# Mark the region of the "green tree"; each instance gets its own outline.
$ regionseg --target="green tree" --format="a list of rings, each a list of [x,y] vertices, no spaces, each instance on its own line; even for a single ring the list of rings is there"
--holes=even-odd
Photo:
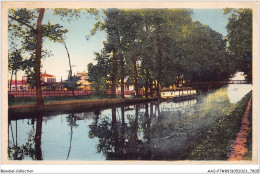
[[[42,21],[45,13],[46,8],[34,9],[21,9],[10,9],[8,17],[12,20],[9,21],[10,30],[13,30],[13,34],[19,37],[20,35],[23,39],[23,43],[22,48],[26,50],[30,50],[35,53],[34,69],[34,73],[36,90],[36,105],[42,105],[43,101],[41,87],[40,71],[42,54],[42,38],[48,38],[53,41],[62,43],[63,35],[69,31],[61,28],[63,27],[58,24],[50,24],[50,22],[46,25],[42,25]],[[82,10],[83,11],[95,15],[99,12],[95,9],[87,9],[81,10],[83,9],[46,9],[53,11],[54,16],[55,15],[75,17],[79,17]]]
[[[12,29],[16,30],[17,31],[16,35],[22,35],[27,34],[24,38],[23,47],[35,51],[35,62],[34,66],[36,93],[36,104],[38,105],[42,105],[43,103],[42,93],[41,88],[41,77],[40,79],[41,74],[40,72],[42,52],[42,35],[46,37],[50,36],[49,37],[51,40],[58,41],[63,34],[67,32],[67,30],[60,30],[61,27],[58,25],[48,25],[42,26],[42,22],[45,11],[45,10],[46,9],[43,8],[34,10],[22,9],[14,9],[9,11],[9,18],[16,23],[12,25]],[[27,27],[26,28],[25,30],[23,26]]]
[[[81,84],[78,83],[78,82],[80,79],[81,78],[74,75],[75,76],[71,76],[69,73],[68,78],[68,79],[63,82],[65,88],[67,88],[67,89],[72,91],[73,97],[75,97],[75,92],[74,92],[77,88],[77,87],[81,85]]]
[[[187,9],[110,9],[104,10],[105,18],[104,22],[94,26],[93,32],[99,29],[103,29],[109,34],[104,46],[106,51],[114,53],[112,48],[115,48],[119,56],[120,64],[113,56],[113,68],[110,73],[109,70],[106,75],[111,74],[117,76],[117,80],[121,80],[121,89],[125,85],[122,81],[126,76],[128,79],[128,83],[135,86],[135,94],[138,95],[138,88],[145,87],[145,96],[148,97],[148,85],[150,89],[150,94],[152,94],[155,86],[157,95],[160,99],[160,88],[178,85],[184,81],[206,81],[223,80],[228,78],[231,72],[228,67],[229,62],[229,58],[222,35],[197,21],[195,22],[192,21],[192,11]],[[122,69],[117,69],[118,65]]]
[[[160,88],[166,86],[171,86],[173,80],[176,75],[176,71],[175,66],[179,51],[178,46],[176,43],[176,40],[180,39],[181,30],[187,23],[191,23],[191,11],[189,10],[167,9],[163,10],[159,9],[153,9],[151,10],[145,10],[143,11],[145,18],[144,26],[145,30],[146,38],[143,38],[142,43],[147,43],[144,47],[149,49],[144,49],[143,53],[144,53],[143,57],[144,63],[149,62],[146,66],[145,70],[146,74],[146,87],[149,80],[152,76],[156,84],[157,94],[160,99]],[[147,97],[147,91],[146,94]]]
[[[224,13],[230,15],[228,23],[226,28],[227,28],[228,33],[226,38],[227,40],[228,47],[230,58],[231,56],[232,61],[231,63],[235,64],[235,67],[237,71],[242,71],[245,73],[247,81],[252,81],[252,9],[224,9]]]
[[[111,75],[111,79],[112,85],[111,83],[112,98],[114,98],[116,94],[117,81],[121,81],[121,96],[124,97],[124,80],[127,76],[131,77],[135,77],[133,81],[137,84],[138,75],[136,62],[137,63],[138,58],[137,52],[135,49],[138,41],[136,38],[137,29],[143,27],[140,25],[140,15],[136,13],[131,12],[131,13],[127,10],[115,9],[108,9],[103,11],[104,13],[104,21],[94,26],[93,31],[100,30],[105,30],[107,34],[107,40],[104,45],[105,52],[111,53],[112,61],[112,68],[110,73]],[[129,71],[133,70],[133,72]],[[95,32],[91,33],[94,34]],[[138,90],[138,88],[135,89]]]
[[[11,88],[13,74],[15,74],[15,87],[17,92],[17,73],[20,69],[21,71],[23,66],[24,61],[23,63],[23,58],[21,54],[22,50],[19,50],[15,49],[15,50],[10,52],[8,56],[8,67],[9,71],[11,71],[10,88],[9,90],[12,91],[12,86]]]
[[[109,84],[110,74],[112,67],[112,61],[110,58],[110,54],[105,52],[104,50],[101,50],[101,53],[95,53],[96,58],[94,59],[98,62],[97,63],[95,66],[93,63],[88,64],[88,72],[89,80],[92,84],[92,87],[95,89],[94,94],[99,96],[104,95],[104,91],[106,91],[108,87]]]
[[[178,78],[180,75],[184,79],[190,81],[211,81],[224,80],[229,77],[229,72],[227,66],[228,60],[228,56],[226,51],[225,42],[222,37],[222,35],[213,30],[207,26],[201,24],[201,23],[197,21],[189,25],[182,34],[182,39],[177,41],[178,48],[180,51],[177,61],[178,71]],[[176,79],[180,81],[180,78]]]

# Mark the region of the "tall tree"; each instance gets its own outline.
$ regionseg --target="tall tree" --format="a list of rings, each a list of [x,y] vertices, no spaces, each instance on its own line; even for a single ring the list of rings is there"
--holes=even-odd
[[[41,89],[41,70],[40,72],[42,53],[42,39],[43,35],[53,39],[53,34],[57,38],[67,31],[61,30],[59,25],[52,25],[42,26],[42,22],[44,15],[45,11],[44,7],[40,9],[34,10],[20,9],[10,10],[9,13],[9,18],[13,20],[14,21],[18,22],[18,26],[17,24],[13,24],[12,27],[14,29],[22,29],[22,26],[26,26],[28,28],[24,31],[23,29],[20,33],[16,33],[17,36],[21,35],[22,36],[26,33],[28,34],[24,36],[23,44],[25,49],[35,50],[34,72],[36,91],[36,104],[38,105],[42,105],[43,101]],[[56,33],[50,33],[47,31],[45,31],[49,29],[52,29],[52,31],[56,31]],[[36,17],[38,13],[38,17],[36,23],[35,25],[35,15]],[[32,38],[29,41],[28,38]]]
[[[37,22],[37,28],[35,32],[36,32],[36,57],[34,69],[35,71],[35,77],[36,95],[36,105],[43,105],[43,100],[41,86],[41,70],[40,72],[41,63],[42,45],[42,22],[45,10],[46,9],[42,8],[39,11],[39,16]]]
[[[121,73],[121,80],[120,78],[121,82],[121,97],[124,98],[125,98],[124,94],[125,82],[125,63],[124,58],[122,53],[120,53],[119,56],[120,61]]]
[[[225,43],[221,35],[207,26],[203,25],[199,22],[192,22],[192,11],[184,9],[110,9],[105,11],[105,19],[103,24],[96,25],[94,29],[105,29],[109,35],[105,45],[106,52],[112,52],[112,48],[116,48],[117,52],[123,53],[124,60],[126,65],[124,71],[119,69],[118,72],[111,70],[110,75],[117,73],[118,79],[122,80],[124,76],[128,78],[128,83],[135,86],[135,94],[138,95],[138,88],[145,87],[145,96],[148,97],[148,85],[152,94],[155,86],[157,90],[157,95],[160,99],[160,92],[161,88],[168,87],[175,85],[177,86],[184,81],[196,81],[194,80],[210,81],[228,79],[230,72],[227,67],[229,58],[225,48]],[[115,62],[114,66],[119,64]]]
[[[104,95],[104,91],[106,91],[108,87],[109,81],[110,77],[111,79],[111,74],[110,74],[112,67],[112,61],[110,58],[110,54],[103,50],[101,50],[101,53],[95,53],[95,59],[97,62],[96,66],[92,63],[88,64],[88,73],[89,79],[88,79],[92,84],[92,88],[94,88],[94,94],[99,95]]]
[[[247,81],[252,81],[252,9],[224,9],[224,13],[230,15],[229,20],[226,28],[227,28],[228,33],[226,38],[227,40],[228,47],[230,58],[231,56],[232,62],[237,66],[235,67],[237,71],[242,71],[245,73]]]
[[[41,89],[41,80],[40,78],[41,74],[40,67],[41,69],[42,49],[42,37],[46,37],[55,42],[62,42],[62,38],[64,34],[68,32],[67,30],[62,28],[59,24],[50,24],[50,22],[46,25],[42,25],[42,21],[45,13],[45,8],[35,9],[26,9],[10,9],[8,17],[12,20],[9,21],[9,31],[13,29],[13,34],[16,36],[22,37],[22,49],[29,51],[35,54],[35,58],[34,65],[34,71],[36,91],[36,105],[42,105],[43,101]],[[81,9],[47,9],[54,12],[54,15],[67,16],[70,14],[70,16],[79,17]],[[85,9],[82,11],[95,15],[99,14],[96,9]]]

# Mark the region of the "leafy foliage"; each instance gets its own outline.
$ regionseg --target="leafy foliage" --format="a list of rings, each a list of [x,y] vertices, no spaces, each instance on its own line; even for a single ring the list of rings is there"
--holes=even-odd
[[[36,160],[35,151],[35,133],[36,133],[35,129],[31,129],[29,133],[29,135],[28,139],[26,143],[20,146],[15,144],[11,142],[9,142],[8,149],[8,155],[9,159],[16,160],[23,160],[25,156],[28,156],[34,160]]]
[[[134,84],[136,88],[141,88],[149,82],[161,87],[168,87],[174,85],[178,86],[183,80],[190,81],[215,81],[228,79],[234,71],[230,66],[232,63],[226,49],[226,44],[222,35],[197,21],[195,23],[192,19],[192,11],[185,9],[108,9],[104,10],[104,22],[100,21],[94,25],[93,31],[104,30],[107,32],[107,39],[104,43],[104,50],[111,55],[112,62],[112,51],[115,50],[122,55],[125,63],[125,74],[122,74],[121,69],[117,69],[117,80],[122,79],[121,76],[125,76],[128,80],[129,85]],[[111,76],[115,73],[111,69],[101,76],[105,77]],[[105,61],[101,59],[97,61]]]
[[[89,79],[88,79],[92,84],[92,86],[95,90],[95,94],[98,95],[103,95],[105,90],[108,88],[108,82],[110,78],[108,74],[109,74],[111,68],[111,64],[110,55],[103,50],[102,49],[101,53],[95,53],[96,57],[95,59],[97,62],[97,64],[95,65],[91,63],[88,66],[88,71]]]
[[[237,71],[242,71],[245,73],[247,80],[252,81],[252,9],[225,9],[224,12],[226,14],[230,14],[229,21],[227,25],[228,34],[226,38],[227,40],[229,53],[231,60],[231,64],[233,64],[233,68]]]
[[[9,9],[8,20],[9,18],[8,28],[10,41],[11,40],[10,44],[10,48],[12,49],[19,45],[14,45],[14,38],[19,38],[18,40],[22,43],[19,49],[25,51],[29,59],[26,63],[30,61],[29,65],[34,61],[34,67],[33,72],[31,66],[25,66],[28,64],[24,64],[26,70],[27,76],[35,76],[36,95],[36,99],[37,105],[43,104],[41,89],[40,74],[41,60],[44,55],[47,51],[42,50],[42,39],[48,38],[51,41],[62,43],[64,43],[64,36],[68,31],[58,24],[53,24],[49,21],[47,25],[42,25],[42,20],[44,16],[45,10],[44,8],[38,9],[32,9],[19,8],[15,9]],[[98,11],[95,9],[46,9],[52,11],[54,15],[67,16],[78,18],[82,12],[89,13],[93,15],[98,15]],[[71,78],[67,80],[73,81]],[[74,88],[73,85],[68,85]],[[35,83],[32,80],[31,83]]]
[[[70,90],[75,90],[78,86],[82,85],[77,82],[80,80],[80,77],[74,76],[68,76],[68,79],[63,82],[65,88],[69,89]]]
[[[15,49],[14,51],[10,51],[8,57],[8,67],[9,71],[17,71],[23,69],[24,65],[22,54],[22,50],[19,50]]]

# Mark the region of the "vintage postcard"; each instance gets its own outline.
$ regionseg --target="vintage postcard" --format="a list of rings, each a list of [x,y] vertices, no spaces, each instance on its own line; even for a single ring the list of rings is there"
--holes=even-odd
[[[105,2],[2,2],[2,140],[1,151],[3,164],[148,164],[258,164],[258,159],[258,40],[258,2]]]

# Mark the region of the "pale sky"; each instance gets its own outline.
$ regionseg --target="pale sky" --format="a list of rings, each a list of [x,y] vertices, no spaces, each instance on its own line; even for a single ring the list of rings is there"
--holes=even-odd
[[[88,40],[86,40],[86,36],[89,34],[92,27],[95,22],[95,18],[88,15],[82,16],[81,18],[72,20],[73,21],[68,22],[65,20],[61,22],[59,16],[53,16],[51,11],[49,10],[44,17],[43,23],[47,23],[49,19],[51,23],[58,23],[68,30],[65,41],[70,55],[72,67],[73,74],[78,72],[87,71],[87,65],[94,60],[94,52],[99,52],[103,47],[103,42],[106,38],[106,35],[104,31],[98,32]],[[69,63],[67,53],[65,48],[63,44],[57,43],[51,43],[47,38],[44,44],[44,48],[52,51],[53,56],[49,57],[44,60],[43,65],[42,72],[46,72],[56,76],[56,81],[60,81],[61,75],[63,80],[67,78],[68,74],[69,67]]]
[[[106,35],[104,31],[95,33],[97,34],[90,38],[90,40],[86,40],[86,36],[90,33],[90,29],[92,28],[95,21],[95,18],[88,15],[82,16],[81,18],[73,20],[69,22],[66,20],[61,21],[61,17],[52,15],[53,14],[51,10],[46,10],[43,21],[43,24],[47,24],[48,20],[52,23],[57,23],[63,26],[68,29],[68,33],[66,35],[66,43],[70,54],[73,74],[78,72],[87,71],[87,66],[90,62],[94,62],[94,52],[99,52],[103,47],[103,41],[106,40]],[[64,81],[68,75],[69,66],[67,53],[65,48],[62,44],[58,43],[52,43],[46,38],[43,43],[43,48],[51,51],[53,55],[43,60],[42,63],[43,66],[42,71],[56,76],[56,81],[60,81],[61,77]],[[194,13],[192,15],[194,21],[198,20],[203,24],[207,25],[213,29],[220,33],[224,36],[227,34],[226,27],[228,17],[223,14],[223,9],[193,9]],[[18,73],[18,79],[21,79],[23,72]]]
[[[205,24],[207,25],[214,30],[222,34],[224,38],[224,35],[225,37],[227,33],[226,26],[228,22],[228,15],[224,15],[223,10],[224,9],[193,9],[193,13],[194,12],[192,16],[194,21],[198,20],[199,21],[203,24]]]

